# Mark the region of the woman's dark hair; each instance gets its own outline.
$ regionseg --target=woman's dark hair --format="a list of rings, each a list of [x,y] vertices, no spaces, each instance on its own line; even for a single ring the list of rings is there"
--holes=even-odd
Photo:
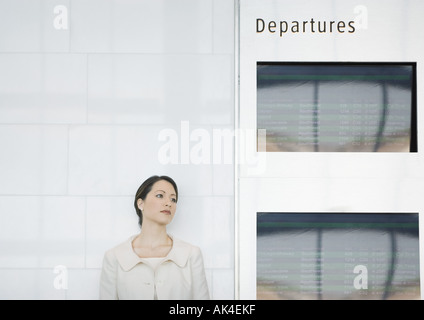
[[[139,218],[139,225],[141,228],[143,218],[142,213],[142,212],[138,207],[137,203],[138,199],[142,199],[144,201],[147,195],[151,190],[153,185],[157,182],[163,180],[164,180],[172,184],[176,193],[176,199],[178,202],[178,189],[176,184],[174,180],[168,176],[162,175],[163,176],[154,175],[145,180],[138,189],[135,196],[134,205],[137,215]]]

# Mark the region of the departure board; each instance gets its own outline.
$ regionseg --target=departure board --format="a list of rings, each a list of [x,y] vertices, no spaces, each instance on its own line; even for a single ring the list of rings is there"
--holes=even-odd
[[[275,62],[257,62],[257,130],[266,129],[266,152],[417,152],[416,95],[416,63],[369,63]]]
[[[292,299],[353,300],[381,300],[390,299],[403,300],[420,299],[419,233],[418,220],[418,213],[272,213],[257,213],[257,299],[278,300]]]

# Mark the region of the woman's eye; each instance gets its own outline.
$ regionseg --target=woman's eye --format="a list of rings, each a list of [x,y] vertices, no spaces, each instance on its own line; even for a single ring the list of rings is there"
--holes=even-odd
[[[174,198],[172,198],[171,201],[175,203],[178,201]]]
[[[156,197],[158,198],[162,198],[164,196],[161,194],[157,194]]]

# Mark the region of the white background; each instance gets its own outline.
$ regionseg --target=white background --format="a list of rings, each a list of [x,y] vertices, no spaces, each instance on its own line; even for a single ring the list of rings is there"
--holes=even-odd
[[[416,0],[406,2],[398,0],[382,1],[331,0],[317,1],[302,0],[296,1],[282,0],[278,1],[240,0],[240,22],[239,26],[240,44],[240,57],[239,61],[240,85],[238,124],[241,131],[256,130],[256,61],[400,61],[417,62],[418,153],[261,153],[267,157],[259,161],[257,171],[252,164],[241,164],[236,172],[238,181],[236,199],[237,203],[236,224],[238,228],[237,243],[236,287],[238,296],[243,299],[256,299],[256,212],[418,212],[420,216],[420,229],[423,229],[424,199],[424,160],[422,153],[424,146],[424,135],[421,125],[424,121],[421,105],[424,100],[424,43],[422,39],[424,2]],[[362,26],[353,33],[288,33],[280,37],[278,31],[273,34],[268,32],[256,33],[256,18],[277,21],[277,31],[280,20],[315,21],[343,20],[348,21],[358,19],[355,26]],[[250,158],[259,157],[254,143],[249,146],[244,146],[237,151],[238,157],[243,158],[247,152]],[[421,258],[424,252],[423,238],[420,238]],[[421,284],[424,278],[424,266],[421,262]]]
[[[234,163],[200,164],[160,164],[158,152],[165,142],[157,139],[162,130],[174,130],[180,140],[181,121],[189,121],[190,131],[197,128],[211,134],[213,129],[234,129],[234,1],[216,0],[0,0],[0,299],[98,299],[99,277],[104,252],[139,231],[133,200],[136,190],[145,179],[154,174],[165,174],[174,178],[179,186],[180,196],[176,216],[169,229],[175,236],[199,246],[203,252],[209,289],[213,299],[234,299]],[[64,5],[68,14],[67,29],[56,29],[54,7]],[[66,290],[54,287],[55,278],[62,274],[54,273],[55,266],[66,266],[68,281]],[[184,141],[193,147],[196,142]]]

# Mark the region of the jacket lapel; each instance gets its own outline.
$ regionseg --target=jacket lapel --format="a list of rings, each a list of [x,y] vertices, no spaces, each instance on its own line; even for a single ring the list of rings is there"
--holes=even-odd
[[[125,271],[130,271],[133,267],[139,263],[145,263],[146,261],[138,256],[134,251],[132,247],[132,241],[136,236],[132,236],[125,242],[119,245],[115,249],[115,255],[121,267]],[[172,248],[168,254],[163,261],[171,261],[180,267],[184,267],[186,265],[190,255],[191,250],[191,246],[184,242],[171,236],[173,243]]]

